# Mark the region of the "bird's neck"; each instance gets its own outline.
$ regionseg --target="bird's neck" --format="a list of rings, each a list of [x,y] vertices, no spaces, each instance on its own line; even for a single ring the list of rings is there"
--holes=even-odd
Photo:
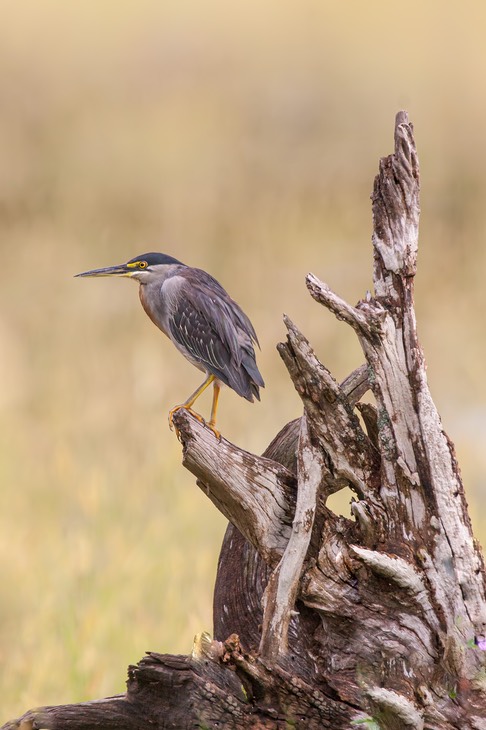
[[[156,305],[158,300],[158,296],[151,296],[152,293],[156,294],[155,289],[160,289],[160,283],[158,286],[156,282],[140,283],[139,288],[139,297],[143,308],[147,315],[158,328],[168,336],[164,322],[163,312],[159,310]]]

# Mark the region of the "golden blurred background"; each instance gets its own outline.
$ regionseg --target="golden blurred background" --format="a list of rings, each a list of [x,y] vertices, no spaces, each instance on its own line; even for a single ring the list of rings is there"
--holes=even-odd
[[[216,563],[225,523],[180,464],[181,448],[166,422],[168,408],[189,395],[201,377],[156,330],[140,308],[135,285],[126,281],[72,279],[78,271],[121,262],[143,251],[160,250],[213,273],[250,315],[261,340],[260,366],[267,383],[261,403],[252,406],[227,390],[223,393],[219,424],[227,438],[260,453],[284,423],[300,413],[300,405],[274,346],[285,337],[281,314],[285,311],[308,336],[323,361],[340,380],[363,360],[352,332],[311,300],[303,280],[311,270],[354,304],[371,286],[371,216],[369,196],[379,157],[392,151],[394,113],[405,107],[414,121],[422,169],[421,241],[416,299],[419,328],[428,363],[430,384],[446,429],[457,446],[477,535],[486,543],[484,502],[486,469],[484,360],[486,193],[485,3],[411,0],[407,3],[254,0],[234,4],[218,0],[104,0],[67,3],[60,0],[6,0],[1,3],[0,44],[0,384],[0,722],[35,705],[76,701],[123,692],[127,666],[149,650],[188,653],[194,633],[211,628],[211,602]]]

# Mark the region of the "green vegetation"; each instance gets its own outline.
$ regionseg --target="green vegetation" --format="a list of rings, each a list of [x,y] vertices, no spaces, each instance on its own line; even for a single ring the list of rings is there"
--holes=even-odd
[[[367,730],[381,730],[379,725],[377,721],[370,717],[356,720],[351,723],[352,725],[361,726]]]
[[[274,345],[285,336],[281,315],[284,311],[301,327],[338,379],[363,361],[352,333],[311,300],[304,287],[304,275],[312,270],[351,302],[363,296],[371,284],[370,191],[379,156],[392,150],[393,115],[406,107],[415,123],[422,166],[422,234],[416,297],[420,329],[434,395],[462,466],[477,537],[486,540],[486,524],[480,489],[486,472],[484,365],[486,354],[484,331],[486,246],[485,101],[483,90],[485,5],[479,1],[453,4],[445,14],[439,1],[396,3],[254,0],[243,3],[133,0],[71,2],[18,0],[3,4],[0,31],[0,247],[2,270],[0,297],[0,723],[34,705],[74,701],[123,692],[127,667],[149,650],[189,653],[194,633],[211,629],[211,601],[217,557],[225,523],[180,464],[180,446],[166,425],[168,408],[186,397],[201,379],[142,314],[133,282],[73,280],[78,271],[123,261],[143,251],[161,250],[214,273],[253,319],[263,348],[258,360],[267,384],[261,403],[252,406],[228,391],[222,392],[219,425],[225,435],[250,450],[262,451],[280,427],[302,411]]]

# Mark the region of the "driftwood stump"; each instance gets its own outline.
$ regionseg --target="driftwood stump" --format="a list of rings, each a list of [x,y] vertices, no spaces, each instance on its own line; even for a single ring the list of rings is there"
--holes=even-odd
[[[424,358],[417,337],[413,298],[419,223],[419,169],[412,127],[403,111],[396,117],[394,154],[381,160],[372,195],[373,218],[374,292],[352,307],[311,274],[306,283],[312,297],[355,330],[367,362],[340,385],[317,359],[305,336],[286,318],[288,337],[278,348],[303,403],[303,416],[285,427],[260,458],[216,437],[184,411],[174,418],[183,442],[183,461],[207,496],[230,521],[220,557],[214,603],[214,640],[201,634],[190,656],[148,655],[129,670],[128,687],[125,695],[76,705],[40,708],[3,728],[47,728],[63,730],[97,728],[311,728],[348,729],[355,725],[384,730],[411,728],[434,730],[486,728],[486,602],[483,557],[473,536],[454,448],[444,432],[427,385]],[[352,519],[337,516],[325,506],[328,495],[345,487],[353,490]],[[375,405],[358,402],[369,389]]]

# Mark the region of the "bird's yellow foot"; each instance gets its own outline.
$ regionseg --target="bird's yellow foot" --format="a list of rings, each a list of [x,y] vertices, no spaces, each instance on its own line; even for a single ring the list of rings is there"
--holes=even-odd
[[[214,434],[218,440],[221,440],[221,434],[215,426],[215,424],[213,421],[207,422],[205,420],[201,415],[197,413],[188,406],[183,404],[181,404],[171,409],[168,416],[169,426],[171,430],[175,430],[177,436],[180,441],[180,434],[179,430],[173,421],[175,413],[181,409],[183,409],[187,411],[203,425],[208,427]]]
[[[173,421],[174,416],[176,412],[182,409],[186,410],[200,422],[204,425],[206,425],[205,419],[186,405],[182,404],[176,406],[170,410],[168,416],[169,426],[171,430],[175,430],[177,436],[179,439],[179,431]]]
[[[221,434],[217,428],[215,426],[215,422],[211,420],[206,424],[208,427],[214,434],[218,440],[219,442],[221,439]]]

